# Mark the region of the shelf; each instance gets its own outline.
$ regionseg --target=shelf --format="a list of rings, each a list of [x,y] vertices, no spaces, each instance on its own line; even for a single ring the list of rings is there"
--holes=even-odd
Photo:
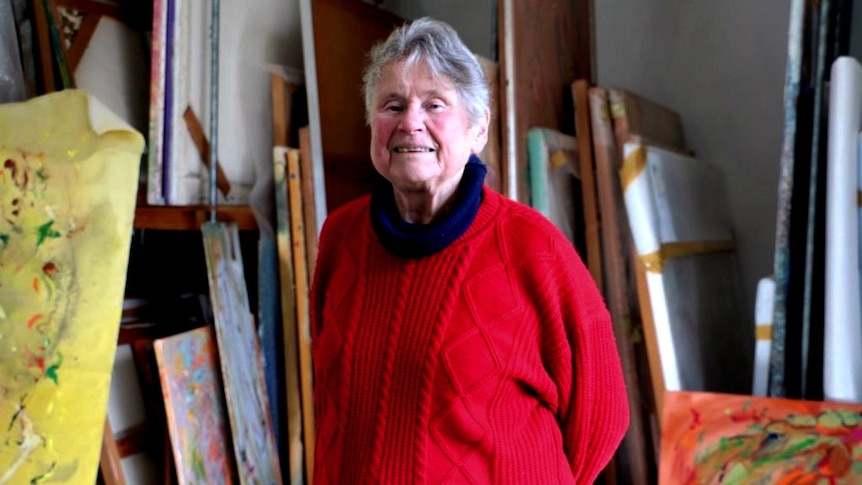
[[[134,223],[134,229],[179,230],[200,230],[202,224],[210,220],[210,206],[203,205],[197,206],[149,206],[143,205],[136,208]],[[217,220],[221,222],[235,222],[240,230],[257,230],[256,220],[249,206],[225,206],[217,206]]]

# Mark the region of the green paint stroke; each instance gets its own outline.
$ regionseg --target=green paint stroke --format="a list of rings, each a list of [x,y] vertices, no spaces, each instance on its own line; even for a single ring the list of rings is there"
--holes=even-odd
[[[55,385],[58,385],[58,376],[57,372],[62,364],[62,356],[59,356],[58,361],[47,368],[44,374],[49,378],[54,381]]]
[[[53,474],[54,470],[56,466],[56,462],[53,462],[48,469],[43,473],[39,475],[33,477],[30,481],[30,485],[34,485],[45,481],[50,478]]]
[[[206,472],[206,468],[198,450],[194,450],[191,457],[193,463],[191,463],[193,472],[196,478],[206,481],[207,474]]]
[[[40,169],[36,171],[36,175],[39,179],[39,180],[43,182],[47,180],[47,177],[45,173],[43,168],[40,168]]]
[[[54,222],[53,219],[38,227],[38,238],[36,246],[39,247],[43,242],[49,238],[58,238],[62,235],[57,231],[51,228]]]
[[[817,442],[817,438],[813,437],[809,437],[804,440],[788,448],[777,455],[763,458],[755,462],[755,468],[765,464],[778,461],[784,461],[793,457],[802,450],[806,449]]]
[[[0,234],[0,244],[2,244],[2,249],[6,249],[8,246],[10,240],[10,236],[7,234]]]

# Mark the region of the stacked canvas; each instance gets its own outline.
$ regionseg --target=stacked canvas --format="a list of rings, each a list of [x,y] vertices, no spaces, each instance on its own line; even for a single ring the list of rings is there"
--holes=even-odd
[[[194,205],[210,203],[210,145],[214,138],[210,132],[210,111],[213,104],[218,114],[217,158],[217,203],[246,205],[258,174],[269,173],[272,142],[271,131],[262,128],[271,124],[268,57],[273,56],[272,39],[279,38],[283,29],[280,19],[289,17],[290,4],[276,0],[255,0],[253,9],[245,1],[229,0],[220,2],[218,93],[211,93],[211,66],[215,59],[211,52],[210,21],[211,1],[154,0],[151,57],[150,117],[147,186],[147,203],[158,205]]]
[[[582,238],[583,234],[578,234],[578,227],[584,224],[577,221],[582,218],[581,206],[580,183],[577,162],[576,138],[554,130],[543,128],[533,128],[528,133],[528,147],[531,194],[531,205],[557,225],[572,243],[578,245],[577,240]]]
[[[859,232],[862,222],[859,207],[860,169],[859,133],[862,126],[862,66],[852,57],[840,57],[833,63],[831,75],[828,144],[826,255],[824,351],[824,397],[831,400],[862,402],[862,312],[860,298],[860,241]]]
[[[637,142],[629,142],[624,145],[625,161],[620,173],[631,230],[637,252],[646,270],[647,287],[666,390],[705,390],[729,392],[747,392],[750,387],[751,354],[748,350],[753,340],[744,318],[734,240],[721,173],[712,165],[682,154]]]

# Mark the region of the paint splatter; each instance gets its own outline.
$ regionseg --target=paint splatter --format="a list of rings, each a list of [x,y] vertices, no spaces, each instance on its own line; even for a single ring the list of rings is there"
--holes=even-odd
[[[38,247],[48,239],[51,238],[60,238],[61,234],[57,231],[51,228],[55,221],[51,220],[38,227],[38,238],[36,246]]]
[[[62,358],[60,358],[58,362],[48,367],[45,371],[45,376],[52,380],[56,384],[54,385],[59,385],[59,380],[58,371],[62,363]]]

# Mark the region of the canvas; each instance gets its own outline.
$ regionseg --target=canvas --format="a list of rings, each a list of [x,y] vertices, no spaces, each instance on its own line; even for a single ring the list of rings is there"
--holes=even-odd
[[[220,361],[232,439],[240,482],[244,484],[268,485],[281,484],[280,466],[271,421],[265,385],[261,352],[249,306],[237,226],[233,223],[227,224],[210,222],[203,225],[203,238]]]
[[[826,399],[856,402],[862,402],[862,328],[859,323],[862,318],[862,302],[860,298],[859,252],[859,208],[858,199],[859,175],[859,134],[862,122],[862,65],[853,57],[839,57],[831,68],[831,89],[829,107],[827,172],[825,258],[825,297],[823,393]]]
[[[667,392],[665,398],[659,485],[731,484],[737,485],[782,484],[817,484],[848,485],[862,482],[862,405],[857,405],[737,395],[693,392]]]
[[[741,281],[723,176],[718,168],[701,160],[640,143],[628,142],[625,146],[625,162],[620,172],[629,224],[639,259],[646,271],[646,288],[651,308],[665,389],[741,393],[750,391],[754,340],[746,326],[727,323],[743,321]]]
[[[584,229],[579,168],[577,162],[577,141],[575,137],[554,130],[543,128],[534,128],[528,131],[528,147],[531,205],[554,223],[579,250],[582,255],[586,252],[583,241]]]
[[[4,437],[0,443],[0,484],[50,482],[90,484],[95,482],[122,305],[132,229],[139,164],[144,145],[143,138],[83,91],[67,90],[20,103],[0,105],[0,263],[0,419],[4,427]]]
[[[218,357],[211,327],[203,327],[155,341],[154,346],[164,398],[172,451],[179,485],[234,483],[235,470],[229,447],[226,412],[221,380],[218,371]]]

